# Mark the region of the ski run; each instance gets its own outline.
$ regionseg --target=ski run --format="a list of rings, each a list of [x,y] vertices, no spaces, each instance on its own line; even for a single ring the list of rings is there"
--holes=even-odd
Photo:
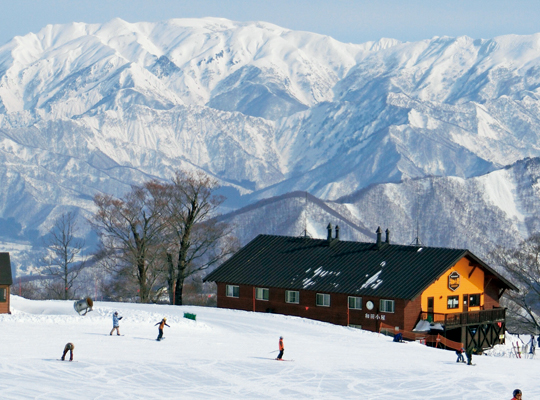
[[[34,301],[11,296],[12,315],[0,315],[0,391],[2,399],[330,399],[475,399],[510,399],[513,389],[520,388],[525,399],[540,399],[540,386],[537,382],[540,359],[516,358],[511,343],[519,342],[518,336],[508,336],[506,346],[497,346],[490,356],[473,356],[474,368],[456,361],[455,352],[430,348],[415,342],[404,346],[392,342],[392,338],[370,332],[289,316],[200,307],[95,302],[93,311],[81,317],[73,310],[73,301]],[[68,341],[74,344],[74,362],[58,361]],[[167,340],[157,343],[158,327],[154,325],[166,316],[169,327],[165,327]],[[123,318],[118,325],[122,336],[109,335],[112,325],[112,315],[116,310]],[[284,338],[284,359],[295,362],[275,362],[280,335]],[[197,314],[196,321],[183,318],[183,312]]]

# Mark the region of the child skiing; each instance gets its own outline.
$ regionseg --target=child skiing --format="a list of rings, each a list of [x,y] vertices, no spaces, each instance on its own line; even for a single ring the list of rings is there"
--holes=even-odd
[[[124,317],[119,317],[117,312],[116,311],[113,315],[113,327],[110,333],[112,336],[115,329],[117,331],[117,335],[120,336],[119,327],[119,321]]]
[[[460,362],[465,363],[464,357],[463,354],[464,350],[463,347],[458,350],[456,350],[456,354],[458,355],[457,361],[455,362]]]
[[[519,389],[515,389],[513,393],[513,397],[512,400],[521,400],[522,398],[522,391]]]
[[[283,355],[284,351],[283,337],[281,336],[280,335],[279,342],[279,353],[276,359],[277,360],[282,360]]]
[[[163,332],[164,326],[166,326],[170,327],[166,322],[167,319],[164,317],[161,321],[154,325],[159,325],[159,334],[156,340],[159,341],[161,341],[163,337]]]
[[[70,360],[68,361],[73,361],[73,356],[74,344],[70,342],[65,345],[62,357],[61,358],[62,361],[66,360],[65,359],[65,357],[68,351],[70,352]]]

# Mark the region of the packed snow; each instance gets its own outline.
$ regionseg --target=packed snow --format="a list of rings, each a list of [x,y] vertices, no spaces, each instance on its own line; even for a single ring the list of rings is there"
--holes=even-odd
[[[474,356],[475,367],[456,363],[455,352],[431,348],[414,342],[394,343],[391,338],[371,332],[289,316],[200,307],[96,302],[93,311],[82,317],[75,313],[72,301],[34,301],[12,296],[12,315],[0,315],[0,369],[0,391],[2,399],[210,399],[463,399],[509,399],[514,388],[522,388],[525,399],[540,398],[540,387],[537,383],[538,359],[512,358],[507,346],[502,346],[493,353],[500,356]],[[121,336],[109,336],[114,310],[124,317],[120,322]],[[59,361],[66,342],[74,342],[74,362]],[[286,362],[275,361],[279,335],[284,337]],[[165,340],[157,343],[158,323],[165,316],[170,327],[165,327]],[[196,321],[183,318],[184,311],[196,314]]]

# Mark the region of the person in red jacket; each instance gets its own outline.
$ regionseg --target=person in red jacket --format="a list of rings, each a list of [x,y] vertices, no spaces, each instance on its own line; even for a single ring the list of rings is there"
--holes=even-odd
[[[156,340],[159,341],[161,341],[163,337],[163,330],[165,325],[169,327],[170,327],[166,322],[167,319],[165,318],[163,318],[162,321],[159,322],[154,326],[159,325],[159,334]]]
[[[281,336],[280,335],[279,342],[279,353],[276,359],[277,360],[282,360],[283,355],[284,351],[283,337]]]
[[[512,400],[522,400],[522,391],[519,389],[515,389],[513,393],[513,397]]]

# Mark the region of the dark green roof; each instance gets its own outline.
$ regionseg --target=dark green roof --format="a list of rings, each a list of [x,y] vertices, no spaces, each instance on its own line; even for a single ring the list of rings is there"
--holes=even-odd
[[[264,287],[274,287],[295,290],[307,290],[355,295],[408,299],[414,299],[430,285],[463,257],[468,257],[472,263],[477,264],[499,281],[500,287],[517,290],[517,288],[467,250],[429,247],[406,246],[383,243],[380,248],[374,243],[369,243],[334,240],[329,244],[327,240],[298,237],[291,237],[268,235],[259,235],[204,279],[208,281]]]
[[[13,282],[12,279],[11,267],[9,253],[0,253],[0,284],[3,285],[12,285]]]

